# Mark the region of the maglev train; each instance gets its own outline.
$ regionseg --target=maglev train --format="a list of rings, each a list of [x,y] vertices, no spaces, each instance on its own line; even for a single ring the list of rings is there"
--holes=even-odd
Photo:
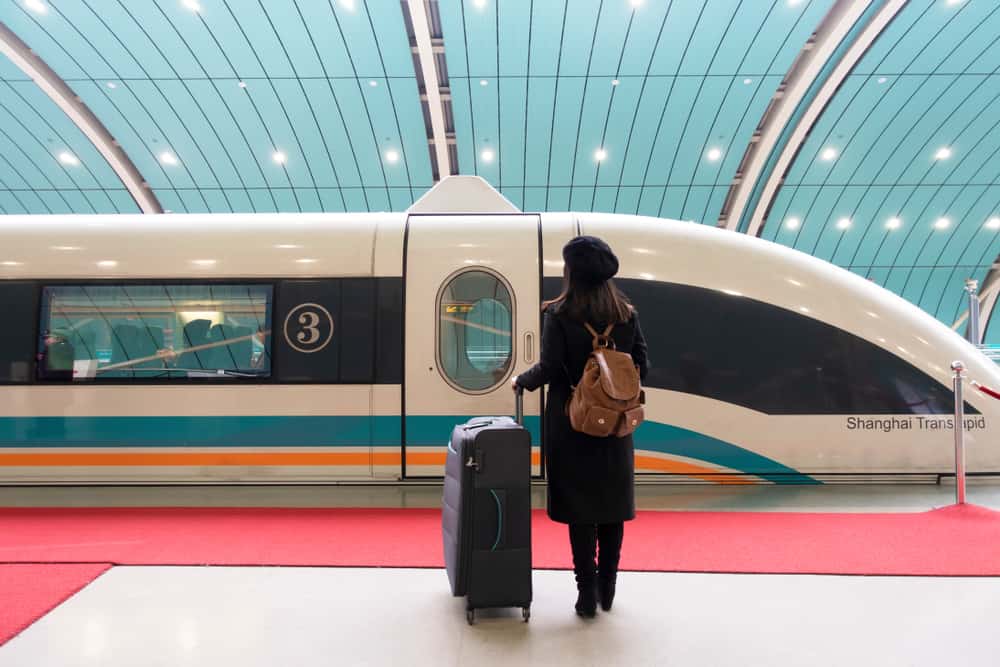
[[[512,414],[514,408],[509,379],[538,360],[542,300],[558,294],[563,270],[560,248],[577,234],[606,238],[622,260],[618,282],[640,313],[653,367],[645,381],[646,421],[636,433],[636,468],[641,480],[726,483],[813,484],[841,481],[936,480],[954,470],[950,362],[962,359],[972,380],[1000,387],[1000,370],[971,344],[917,307],[852,273],[778,244],[690,222],[597,213],[521,213],[478,179],[447,178],[405,213],[300,214],[0,216],[0,483],[369,482],[440,477],[452,425],[480,415]],[[968,471],[1000,474],[1000,401],[969,390],[965,410]],[[544,394],[526,395],[526,422],[534,437],[533,474],[544,477],[545,434],[540,423]]]

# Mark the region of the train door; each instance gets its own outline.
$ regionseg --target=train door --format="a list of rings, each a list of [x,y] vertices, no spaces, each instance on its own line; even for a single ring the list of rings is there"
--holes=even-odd
[[[405,264],[405,296],[404,455],[402,472],[405,477],[442,476],[446,448],[453,426],[475,416],[514,414],[514,396],[509,387],[510,377],[534,364],[538,357],[540,324],[539,215],[478,215],[455,216],[410,215],[408,223]],[[540,415],[541,391],[525,395],[525,417],[533,439],[533,473],[539,474]]]

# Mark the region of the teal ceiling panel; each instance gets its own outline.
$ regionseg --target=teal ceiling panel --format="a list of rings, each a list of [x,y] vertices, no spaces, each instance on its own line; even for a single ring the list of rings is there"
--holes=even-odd
[[[499,174],[493,177],[500,186],[505,189],[511,186],[520,186],[524,185],[527,166],[527,133],[528,117],[525,111],[529,102],[529,79],[523,77],[499,79],[498,93],[500,108],[497,128],[507,128],[507,131],[495,137],[495,141],[488,141],[489,137],[482,137],[476,149],[482,161],[485,150],[485,156],[492,158],[490,163],[484,163],[484,167],[491,163],[498,166]],[[503,155],[502,159],[496,158]]]
[[[0,18],[65,80],[117,140],[156,193],[171,191],[167,209],[185,211],[252,210],[315,210],[325,206],[333,189],[360,188],[360,210],[387,210],[431,186],[430,151],[401,3],[313,2],[302,0],[249,0],[239,3],[216,0],[126,2],[122,0],[48,0],[43,14],[11,0],[0,6]],[[338,210],[347,207],[343,193],[332,198]],[[390,199],[387,188],[402,188],[406,195]]]
[[[86,136],[41,89],[5,58],[0,57],[5,66],[3,70],[4,80],[0,80],[0,190],[12,191],[4,206],[8,213],[100,213],[137,212],[137,207],[112,169]]]
[[[532,28],[532,20],[531,11],[523,11],[519,6],[501,2],[496,6],[497,38],[498,71],[499,77],[526,77],[528,73]],[[540,5],[548,3],[543,0]]]
[[[443,34],[460,173],[479,174],[510,197],[533,205],[538,199],[532,188],[571,188],[566,193],[544,193],[543,207],[555,211],[557,201],[586,206],[584,210],[608,210],[682,216],[708,223],[715,223],[749,140],[789,67],[832,4],[830,0],[790,3],[785,0],[712,0],[703,3],[674,1],[636,3],[628,0],[498,0],[437,2]],[[604,188],[634,188],[623,197]],[[507,190],[524,186],[516,196]],[[481,159],[487,149],[493,160]]]
[[[985,276],[1000,252],[996,239],[1000,225],[1000,119],[996,112],[1000,97],[1000,3],[978,1],[914,0],[907,4],[870,48],[827,105],[797,153],[774,200],[761,235],[844,266],[899,293],[949,324],[958,316],[964,279]],[[851,220],[846,228],[837,224],[841,218]],[[792,217],[800,224],[793,230],[788,227]]]

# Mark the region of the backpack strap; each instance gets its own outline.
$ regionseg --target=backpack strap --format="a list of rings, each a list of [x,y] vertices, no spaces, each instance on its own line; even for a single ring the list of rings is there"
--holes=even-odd
[[[592,341],[593,349],[608,348],[615,349],[615,342],[610,338],[610,334],[614,328],[614,324],[609,324],[603,333],[599,334],[590,324],[585,322],[584,325],[592,337]]]

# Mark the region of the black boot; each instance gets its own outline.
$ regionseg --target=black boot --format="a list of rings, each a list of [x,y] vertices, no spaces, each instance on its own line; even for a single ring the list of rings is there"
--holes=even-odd
[[[578,597],[575,606],[576,613],[580,616],[586,618],[592,618],[596,616],[597,602],[597,583],[595,573],[585,574],[577,573],[577,579]]]
[[[571,524],[569,528],[570,540],[572,549],[574,568],[578,591],[578,597],[575,608],[577,614],[585,618],[592,618],[596,615],[597,599],[597,584],[595,557],[596,553],[597,533],[595,525],[577,524]]]
[[[597,596],[603,611],[611,611],[615,594],[617,574],[623,537],[623,523],[600,524],[597,530],[600,549],[599,554],[597,584]]]
[[[597,598],[600,603],[602,610],[606,612],[611,610],[616,588],[616,575],[606,576],[602,575],[598,575],[597,584]]]

